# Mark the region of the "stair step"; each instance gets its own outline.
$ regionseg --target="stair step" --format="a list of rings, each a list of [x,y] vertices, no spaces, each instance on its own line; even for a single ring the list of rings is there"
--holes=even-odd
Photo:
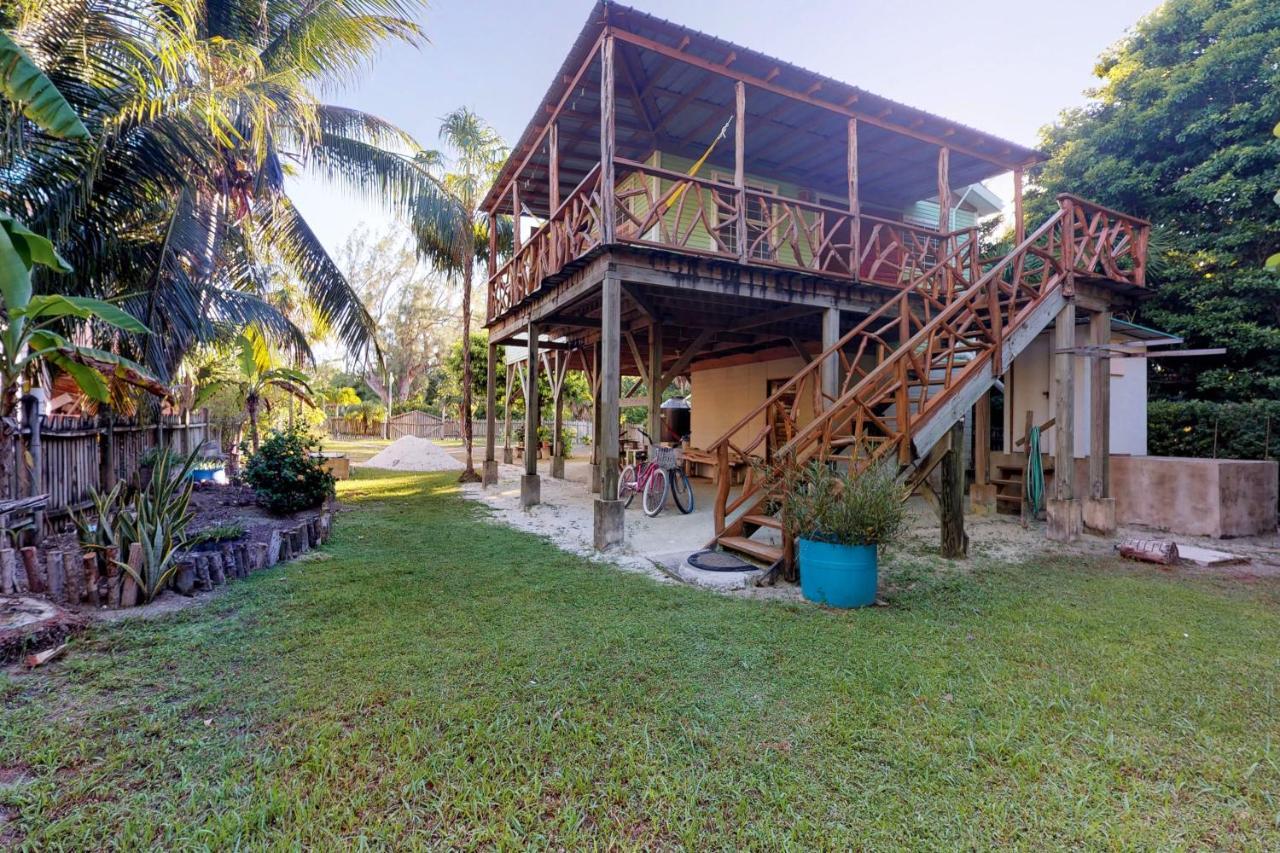
[[[780,519],[771,516],[760,514],[750,514],[743,517],[743,522],[761,527],[766,527],[781,530],[782,526]]]
[[[1018,495],[997,494],[995,497],[997,501],[1004,501],[1016,503],[1021,503],[1022,497]]]
[[[740,552],[767,563],[772,564],[782,559],[783,553],[781,548],[740,536],[727,536],[718,538],[717,542],[721,547]]]
[[[1018,478],[991,478],[990,482],[998,485],[1015,486],[1020,486],[1024,484],[1020,477]]]

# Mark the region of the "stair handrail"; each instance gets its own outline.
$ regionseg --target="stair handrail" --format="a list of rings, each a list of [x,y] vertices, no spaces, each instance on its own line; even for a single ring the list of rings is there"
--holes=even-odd
[[[986,272],[972,287],[968,288],[906,341],[892,351],[857,383],[799,431],[776,452],[780,455],[796,452],[797,445],[809,436],[862,394],[865,386],[879,380],[903,358],[909,357],[915,349],[941,326],[950,323],[972,302],[983,296],[989,299],[999,294],[991,290],[993,283],[1015,261],[1026,257],[1037,242],[1061,222],[1068,214],[1067,205],[1063,205],[1033,233]],[[1008,324],[999,320],[999,313],[993,310],[989,319],[993,343],[1002,339],[1004,330],[1018,321],[1016,316],[1010,317]],[[1066,278],[1060,267],[1054,277],[1046,281],[1039,296],[1047,295]],[[968,369],[973,369],[993,353],[994,347],[970,360]],[[922,409],[915,418],[918,422],[926,412]]]
[[[706,448],[708,453],[718,450],[721,445],[729,445],[733,450],[743,454],[756,446],[764,435],[756,436],[742,448],[733,447],[731,439],[752,421],[813,373],[820,370],[822,365],[828,358],[835,357],[854,339],[865,333],[866,329],[874,323],[894,316],[890,309],[897,308],[913,295],[919,295],[919,286],[932,279],[934,275],[961,258],[967,251],[977,251],[977,245],[966,242],[955,247],[942,259],[909,283],[865,318],[852,329],[810,361],[763,402],[743,417]]]

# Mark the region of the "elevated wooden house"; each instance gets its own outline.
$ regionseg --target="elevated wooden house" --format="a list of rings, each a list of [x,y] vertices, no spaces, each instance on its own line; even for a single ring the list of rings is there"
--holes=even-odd
[[[1059,424],[1052,450],[1061,461],[1049,510],[1056,531],[1067,537],[1080,528],[1084,498],[1093,524],[1107,524],[1110,367],[1105,356],[1114,342],[1111,314],[1143,288],[1148,223],[1068,195],[1045,222],[1023,222],[1022,178],[1041,153],[616,3],[598,3],[484,203],[487,211],[520,219],[514,257],[489,269],[490,388],[499,344],[529,347],[534,366],[549,347],[588,371],[598,404],[596,543],[606,548],[624,535],[617,493],[620,378],[644,376],[655,428],[661,391],[677,376],[692,377],[693,456],[706,460],[720,484],[708,538],[770,562],[784,555],[748,537],[756,527],[775,525],[759,483],[731,476],[747,457],[783,453],[828,458],[856,469],[884,458],[918,479],[936,463],[952,426],[972,411],[977,432],[975,501],[996,501],[1001,484],[990,482],[988,391],[1012,377],[1034,341],[1054,338],[1038,350]],[[980,257],[976,219],[1001,207],[981,182],[1013,172],[1015,248],[1004,257]],[[1078,381],[1091,388],[1083,407],[1089,452],[1087,484],[1075,477]],[[1021,432],[1022,414],[1005,405],[1004,451]],[[526,454],[525,502],[538,501],[536,457]],[[496,479],[496,428],[489,424],[485,479]]]

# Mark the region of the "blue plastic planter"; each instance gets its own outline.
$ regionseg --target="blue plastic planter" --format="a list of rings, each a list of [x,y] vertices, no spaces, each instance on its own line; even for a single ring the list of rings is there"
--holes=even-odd
[[[190,472],[190,476],[193,482],[214,481],[218,473],[222,472],[223,468],[215,469],[195,469]]]
[[[877,550],[875,545],[841,545],[804,539],[799,539],[799,570],[802,593],[807,600],[833,607],[850,608],[872,605],[876,599],[878,573]]]

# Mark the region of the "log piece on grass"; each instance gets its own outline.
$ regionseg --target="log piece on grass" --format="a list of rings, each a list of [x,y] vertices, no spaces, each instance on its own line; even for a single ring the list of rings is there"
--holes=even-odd
[[[278,530],[272,530],[267,544],[267,548],[265,558],[265,566],[270,567],[274,566],[280,561],[281,555],[282,539]]]
[[[220,550],[221,557],[225,575],[229,581],[239,578],[238,568],[230,545],[223,545]]]
[[[44,581],[44,572],[40,562],[37,549],[32,546],[27,546],[19,550],[27,578],[29,592],[41,594],[47,590]]]
[[[309,543],[305,524],[299,524],[292,530],[293,545],[295,556],[305,553],[308,549]]]
[[[244,541],[236,542],[237,559],[243,567],[243,572],[246,577],[252,573],[253,569],[253,562],[248,543]]]
[[[96,607],[100,605],[99,579],[98,560],[97,555],[91,552],[82,553],[81,561],[86,601],[91,606]]]
[[[137,606],[140,599],[140,591],[134,575],[141,576],[144,562],[142,546],[136,542],[131,544],[129,549],[127,563],[132,572],[127,571],[122,573],[120,600],[120,606],[124,608]]]
[[[65,579],[63,569],[63,554],[58,551],[50,550],[45,554],[46,570],[46,586],[49,598],[56,603],[66,603]]]
[[[1155,563],[1168,566],[1176,565],[1179,560],[1177,544],[1169,540],[1160,540],[1133,538],[1126,538],[1116,546],[1121,556],[1131,559]]]
[[[269,544],[264,542],[252,543],[252,563],[255,570],[261,570],[268,567],[268,554]]]
[[[217,551],[209,552],[208,556],[210,563],[210,576],[212,581],[215,586],[220,586],[225,584],[228,580],[221,556]]]

